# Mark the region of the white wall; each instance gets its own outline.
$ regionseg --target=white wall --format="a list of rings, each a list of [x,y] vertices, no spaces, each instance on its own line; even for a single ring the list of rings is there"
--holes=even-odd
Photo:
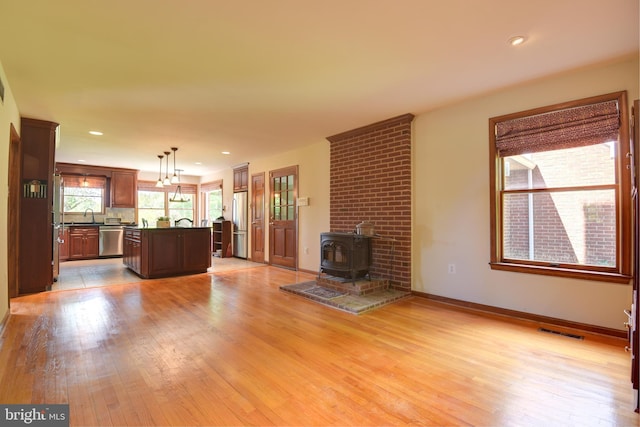
[[[320,253],[320,232],[329,231],[329,141],[322,141],[270,157],[258,159],[246,159],[249,163],[249,175],[265,172],[265,218],[268,219],[268,200],[269,172],[277,169],[299,165],[298,197],[309,197],[309,206],[298,206],[298,245],[299,269],[318,272]],[[202,182],[208,182],[219,179],[223,179],[223,197],[227,210],[224,215],[227,219],[231,219],[231,202],[233,194],[233,174],[231,170],[203,177]],[[266,232],[266,246],[265,261],[268,261],[268,242],[269,236],[267,227]],[[252,242],[249,238],[249,249]],[[252,192],[249,191],[249,200]]]
[[[456,104],[417,116],[414,122],[414,232],[412,264],[413,289],[421,292],[514,310],[622,330],[626,317],[621,310],[631,306],[631,287],[627,285],[491,270],[489,266],[490,252],[488,119],[494,116],[615,91],[627,90],[630,104],[639,97],[638,80],[638,56],[620,62],[555,76]],[[448,274],[449,263],[455,263],[457,274]]]
[[[0,102],[0,322],[4,319],[8,311],[9,300],[8,295],[9,284],[8,283],[8,246],[7,242],[8,200],[8,168],[10,137],[10,126],[13,122],[16,131],[20,132],[20,119],[19,112],[1,63],[0,64],[0,78],[4,86],[5,91],[4,96],[4,103]]]

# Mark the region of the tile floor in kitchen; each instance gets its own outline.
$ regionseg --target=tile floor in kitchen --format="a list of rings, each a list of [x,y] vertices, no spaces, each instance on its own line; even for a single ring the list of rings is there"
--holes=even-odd
[[[102,259],[80,260],[61,262],[58,280],[53,285],[51,290],[54,291],[74,289],[105,286],[116,284],[132,283],[144,280],[124,266],[121,258],[106,258]],[[212,266],[208,271],[215,272],[220,272],[248,268],[265,266],[267,264],[260,264],[237,258],[226,258],[212,257]]]

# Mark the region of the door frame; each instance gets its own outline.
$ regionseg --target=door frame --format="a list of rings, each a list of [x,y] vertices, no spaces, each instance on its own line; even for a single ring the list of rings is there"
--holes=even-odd
[[[20,201],[21,187],[20,183],[21,169],[21,139],[12,122],[10,125],[10,137],[8,167],[8,181],[7,238],[8,248],[12,248],[8,252],[7,266],[9,306],[10,304],[10,299],[19,295],[19,251],[20,240],[19,236],[20,224]]]

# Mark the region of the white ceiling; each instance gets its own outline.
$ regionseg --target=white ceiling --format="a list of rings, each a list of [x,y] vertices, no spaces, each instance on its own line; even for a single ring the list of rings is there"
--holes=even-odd
[[[176,158],[185,175],[200,176],[254,159],[325,140],[325,137],[406,113],[417,114],[473,96],[556,73],[637,54],[639,47],[638,0],[243,0],[1,0],[0,5],[0,59],[22,116],[59,122],[61,135],[55,160],[76,163],[82,158],[89,164],[159,171],[158,155],[172,146],[179,147]],[[514,49],[506,40],[522,33],[528,42]],[[105,132],[100,138],[87,134],[90,129]]]

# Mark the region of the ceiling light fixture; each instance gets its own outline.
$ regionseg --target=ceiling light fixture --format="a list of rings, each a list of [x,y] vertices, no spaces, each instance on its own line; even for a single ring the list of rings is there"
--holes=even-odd
[[[89,183],[87,181],[87,176],[85,173],[84,178],[84,179],[82,183],[82,187],[88,187],[89,185]]]
[[[102,132],[98,131],[90,131],[88,132],[92,135],[98,136],[102,136],[103,134]]]
[[[511,46],[517,46],[523,44],[525,41],[525,37],[523,36],[514,36],[509,39],[508,42]]]
[[[232,154],[228,151],[222,151],[221,153],[225,155],[227,155]]]
[[[171,150],[173,151],[174,161],[174,173],[171,179],[171,183],[174,184],[179,183],[179,178],[177,174],[176,173],[176,151],[179,149],[176,147],[172,147]]]
[[[165,157],[162,155],[158,155],[157,157],[159,158],[160,162],[159,174],[159,178],[155,186],[158,187],[163,187],[163,183],[161,175],[162,163],[162,159]]]
[[[187,202],[187,200],[183,198],[183,196],[181,190],[181,186],[179,182],[180,180],[180,173],[183,169],[177,169],[176,171],[178,174],[178,185],[174,194],[173,198],[170,199],[171,202]]]
[[[168,176],[168,169],[169,157],[170,153],[169,151],[165,151],[164,154],[166,157],[166,172],[165,177],[163,183],[164,186],[167,186],[171,185],[171,181]]]

